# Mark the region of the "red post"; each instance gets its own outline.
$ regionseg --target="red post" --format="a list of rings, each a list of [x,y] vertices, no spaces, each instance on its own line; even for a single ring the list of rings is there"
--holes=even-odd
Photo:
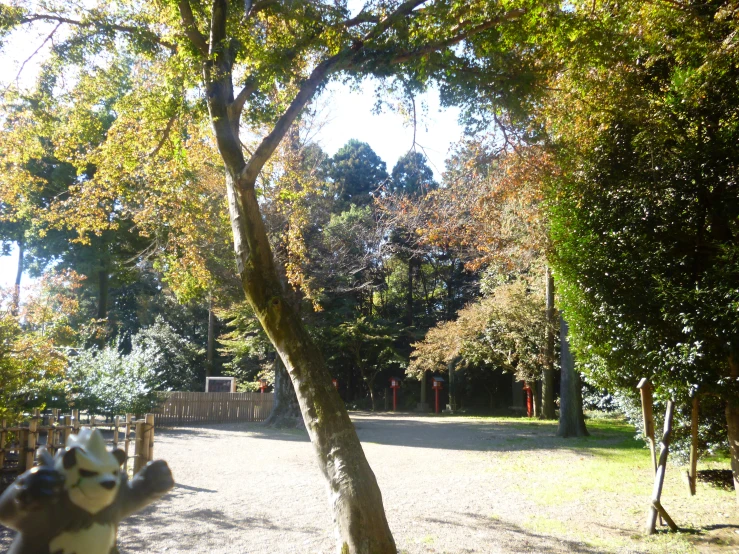
[[[397,407],[397,389],[400,388],[400,380],[397,378],[393,377],[391,378],[390,379],[391,387],[393,391],[393,411],[396,411]]]
[[[267,387],[267,383],[266,379],[260,379],[260,393],[264,393]]]
[[[526,393],[526,398],[527,416],[532,418],[533,412],[533,405],[532,390],[528,383],[525,383],[523,389]]]
[[[442,385],[443,379],[435,377],[432,380],[432,387],[435,392],[435,413],[439,413],[440,409],[439,408],[439,393],[442,389]]]

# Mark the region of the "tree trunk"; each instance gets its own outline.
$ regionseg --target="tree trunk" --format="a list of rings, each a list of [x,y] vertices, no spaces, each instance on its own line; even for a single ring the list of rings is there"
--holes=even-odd
[[[410,327],[413,325],[413,276],[414,262],[413,257],[409,257],[408,262],[407,284],[406,299],[406,325]]]
[[[533,396],[533,417],[538,418],[542,418],[542,384],[541,380],[536,380],[533,384],[532,390]]]
[[[569,347],[568,334],[568,326],[565,320],[560,315],[561,365],[560,411],[559,425],[557,435],[564,438],[585,436],[589,435],[585,425],[582,404],[582,390],[580,377],[574,366],[574,360]]]
[[[541,418],[550,420],[555,418],[554,390],[554,344],[555,340],[554,331],[555,327],[554,314],[554,279],[550,268],[547,267],[546,274],[546,326],[545,363],[543,368],[542,389],[542,403]]]
[[[212,297],[209,299],[208,320],[207,351],[206,372],[206,377],[211,377],[213,372],[215,353],[215,331],[216,319],[213,308],[213,302]]]
[[[457,389],[455,375],[456,365],[462,360],[462,356],[455,356],[447,365],[449,383],[448,384],[448,398],[450,411],[456,411],[458,407],[457,398]]]
[[[427,385],[427,371],[423,371],[421,381],[420,402],[422,405],[427,403],[427,393],[426,389]]]
[[[20,304],[21,282],[24,269],[25,238],[22,232],[18,240],[18,257],[16,277],[11,309],[11,314],[16,317],[19,314]]]
[[[376,403],[375,394],[372,386],[369,387],[369,391],[371,402],[371,409],[374,413],[376,410]]]
[[[727,425],[727,432],[730,449],[731,467],[733,477],[737,503],[739,503],[739,399],[736,394],[731,394],[727,401],[725,410]],[[732,391],[739,378],[739,363],[737,363],[732,355],[729,360],[730,373],[732,384]]]
[[[108,306],[109,275],[107,269],[101,269],[98,273],[99,294],[98,299],[98,308],[97,319],[106,319],[107,316]]]
[[[296,394],[289,376],[280,357],[277,356],[274,363],[274,402],[272,410],[270,414],[264,423],[266,426],[280,429],[291,428],[305,428],[305,425]]]
[[[395,554],[397,550],[385,516],[381,493],[343,402],[333,384],[322,355],[306,330],[296,311],[290,306],[280,281],[255,190],[256,179],[294,121],[337,65],[353,56],[353,50],[346,49],[318,64],[303,82],[290,105],[275,123],[271,131],[252,152],[247,163],[238,137],[240,112],[234,94],[232,49],[223,46],[227,43],[227,12],[229,4],[226,0],[213,0],[211,12],[210,40],[197,40],[204,55],[202,67],[209,113],[218,148],[226,170],[226,189],[238,271],[246,297],[290,375],[307,430],[316,452],[319,467],[327,481],[339,551],[343,554]],[[179,2],[184,21],[191,19],[188,2]],[[197,38],[197,30],[188,27]]]

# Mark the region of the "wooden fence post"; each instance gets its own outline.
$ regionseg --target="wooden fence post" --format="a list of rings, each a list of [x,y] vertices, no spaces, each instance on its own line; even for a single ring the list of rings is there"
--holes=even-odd
[[[68,415],[64,416],[64,420],[65,424],[63,431],[63,440],[65,447],[68,439],[72,432],[73,417],[71,413]]]
[[[699,409],[699,401],[697,391],[692,398],[691,427],[690,463],[689,470],[687,474],[688,479],[689,491],[692,497],[696,494],[697,474],[698,446],[698,431]]]
[[[5,461],[6,430],[7,423],[4,418],[1,423],[0,430],[0,472],[3,470]]]
[[[74,410],[72,410],[72,430],[75,434],[79,433],[80,428],[81,426],[79,417],[80,417],[78,408]]]
[[[640,391],[642,407],[644,431],[644,437],[648,440],[651,452],[654,472],[656,473],[657,467],[657,463],[654,426],[653,409],[652,386],[647,378],[643,378],[637,386]]]
[[[25,468],[29,469],[33,467],[34,457],[37,444],[38,432],[37,432],[40,415],[40,410],[35,409],[29,424],[27,439],[26,461]]]
[[[132,413],[127,413],[125,419],[124,444],[124,450],[126,457],[124,464],[124,471],[127,471],[128,467],[128,463],[130,443],[131,428],[133,417]]]
[[[146,449],[147,453],[146,461],[153,461],[154,451],[154,442],[155,422],[155,418],[154,414],[146,414],[145,420],[146,422],[147,445]]]
[[[674,412],[674,402],[670,399],[667,403],[667,407],[664,426],[664,431],[660,445],[661,449],[654,485],[651,504],[648,516],[647,527],[647,535],[655,534],[657,517],[659,515],[665,520],[672,531],[677,531],[678,528],[661,504],[660,500],[663,487],[672,428]]]
[[[120,416],[115,416],[114,420],[113,439],[113,445],[114,449],[117,449],[119,440],[119,432]]]
[[[143,457],[143,453],[145,441],[145,434],[144,430],[145,424],[145,420],[137,420],[135,423],[135,434],[134,457],[134,466],[133,471],[135,476],[143,466],[145,461]]]
[[[49,453],[53,455],[55,451],[56,447],[56,433],[57,431],[55,427],[56,419],[56,413],[58,410],[52,408],[52,414],[49,416],[48,421],[46,440],[46,448]]]

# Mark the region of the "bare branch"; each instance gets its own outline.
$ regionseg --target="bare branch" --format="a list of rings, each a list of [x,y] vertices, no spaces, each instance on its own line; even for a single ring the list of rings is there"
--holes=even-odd
[[[492,19],[447,39],[432,43],[412,51],[401,54],[391,59],[391,64],[396,64],[403,63],[414,60],[429,54],[449,47],[459,43],[469,38],[474,35],[491,28],[503,22],[514,20],[518,18],[526,12],[522,9],[517,9],[506,13],[500,17]]]
[[[396,10],[381,21],[362,38],[362,42],[368,42],[378,37],[399,20],[413,11],[417,7],[429,0],[408,0],[399,6]]]
[[[108,22],[98,21],[90,21],[76,20],[52,14],[31,14],[21,19],[20,23],[30,23],[38,21],[52,21],[56,22],[84,28],[95,28],[104,31],[116,31],[135,36],[141,37],[151,41],[174,52],[178,49],[175,44],[162,39],[148,28],[123,25]]]
[[[59,28],[63,23],[59,22],[38,48],[27,58],[23,61],[15,78],[16,86],[18,85],[18,80],[24,69],[27,63],[36,56],[41,49],[46,45],[46,43],[52,40],[54,35]]]
[[[276,123],[271,133],[264,138],[257,148],[242,172],[242,176],[248,186],[253,187],[257,177],[262,168],[277,147],[291,125],[300,112],[310,100],[326,77],[335,67],[344,56],[343,52],[325,60],[315,68],[309,77],[302,85],[289,107]]]
[[[201,54],[206,55],[208,54],[208,44],[205,36],[201,33],[197,27],[193,14],[189,0],[180,0],[178,4],[180,14],[184,28],[185,34],[193,45]]]
[[[380,23],[380,18],[376,16],[363,12],[352,18],[346,20],[340,24],[340,26],[348,29],[349,28],[359,25],[363,23]]]
[[[152,158],[155,157],[161,149],[165,143],[169,136],[172,128],[177,117],[177,114],[174,114],[169,120],[163,132],[160,140],[155,148],[148,157]]]

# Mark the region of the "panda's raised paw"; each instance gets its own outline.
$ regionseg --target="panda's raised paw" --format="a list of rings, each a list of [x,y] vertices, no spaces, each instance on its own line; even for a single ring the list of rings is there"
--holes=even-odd
[[[65,479],[64,475],[52,467],[44,466],[38,466],[33,468],[18,478],[17,485],[20,490],[16,500],[21,507],[26,510],[33,510],[41,507],[47,503],[57,501],[63,492]]]
[[[171,471],[165,460],[157,460],[148,463],[145,467],[141,469],[137,476],[145,481],[154,492],[165,493],[175,486]]]

